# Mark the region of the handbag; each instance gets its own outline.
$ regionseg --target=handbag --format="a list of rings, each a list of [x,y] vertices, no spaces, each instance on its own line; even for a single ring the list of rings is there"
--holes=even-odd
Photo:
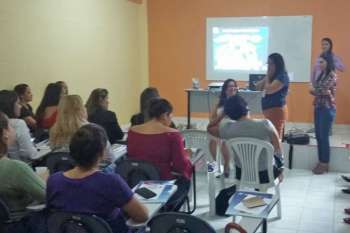
[[[288,144],[297,145],[308,145],[310,142],[310,137],[307,133],[300,129],[291,129],[293,130],[289,130],[285,136],[285,139]]]
[[[229,203],[229,201],[232,196],[236,191],[236,185],[233,185],[233,186],[226,188],[220,191],[215,200],[216,204],[216,214],[219,216],[226,216],[225,213],[228,207]]]

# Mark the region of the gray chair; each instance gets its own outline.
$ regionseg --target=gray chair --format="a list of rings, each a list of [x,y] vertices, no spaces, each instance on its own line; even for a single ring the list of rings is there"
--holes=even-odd
[[[73,233],[71,232],[78,233],[113,233],[108,223],[101,218],[94,215],[80,214],[64,212],[54,212],[49,215],[47,220],[48,228],[48,233]]]
[[[148,224],[150,228],[150,233],[206,233],[214,233],[216,232],[208,223],[201,219],[197,217],[190,215],[182,213],[172,213],[168,212],[170,213],[165,213],[159,214],[152,218]]]

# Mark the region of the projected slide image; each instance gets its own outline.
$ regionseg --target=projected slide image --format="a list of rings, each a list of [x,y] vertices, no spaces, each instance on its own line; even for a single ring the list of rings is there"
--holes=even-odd
[[[267,67],[266,63],[268,54],[268,42],[269,32],[268,27],[235,28],[213,27],[212,29],[214,70],[221,71],[229,70],[246,71],[266,71]]]

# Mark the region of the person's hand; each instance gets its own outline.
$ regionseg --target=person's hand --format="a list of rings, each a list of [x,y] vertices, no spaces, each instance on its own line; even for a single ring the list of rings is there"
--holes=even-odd
[[[191,157],[193,152],[192,151],[190,148],[186,148],[185,150],[187,153],[188,157]]]

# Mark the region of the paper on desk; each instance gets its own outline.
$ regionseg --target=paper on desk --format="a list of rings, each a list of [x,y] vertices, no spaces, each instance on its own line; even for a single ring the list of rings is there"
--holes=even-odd
[[[263,198],[264,202],[268,205],[260,206],[261,207],[248,208],[244,205],[243,201],[246,199],[253,198],[251,197],[256,197],[256,195],[249,194],[238,204],[234,207],[235,210],[246,213],[251,214],[258,215],[262,213],[265,209],[271,202],[272,200],[269,198]]]

